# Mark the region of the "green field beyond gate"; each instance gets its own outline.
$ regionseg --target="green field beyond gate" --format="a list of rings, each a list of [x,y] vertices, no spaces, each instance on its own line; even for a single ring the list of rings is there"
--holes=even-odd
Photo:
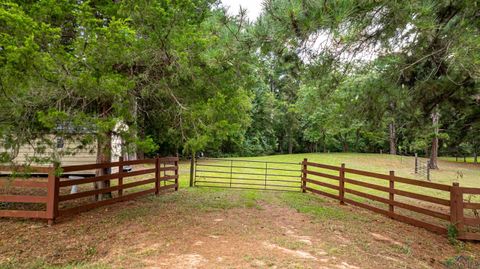
[[[203,158],[195,160],[195,171],[194,180],[195,186],[200,187],[232,188],[245,189],[271,190],[278,191],[301,191],[301,162],[283,162],[269,161],[249,160],[231,159]]]

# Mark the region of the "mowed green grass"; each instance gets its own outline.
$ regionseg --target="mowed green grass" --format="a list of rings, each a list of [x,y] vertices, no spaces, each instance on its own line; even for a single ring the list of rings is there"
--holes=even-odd
[[[220,165],[225,167],[206,166],[206,167],[197,166],[197,169],[209,170],[213,172],[197,172],[197,180],[220,181],[228,182],[229,172],[231,170],[236,173],[249,173],[261,175],[246,175],[238,174],[233,176],[240,178],[257,179],[261,181],[235,180],[233,182],[246,182],[261,183],[264,178],[262,169],[266,163],[244,162],[240,160],[276,162],[287,162],[292,164],[268,164],[270,168],[294,170],[290,171],[273,170],[268,172],[286,176],[268,176],[269,184],[279,184],[288,185],[292,187],[287,189],[297,191],[292,193],[293,197],[305,195],[300,192],[301,162],[305,157],[311,162],[340,166],[343,162],[347,168],[350,168],[384,174],[394,171],[397,176],[426,181],[426,179],[414,174],[414,157],[394,156],[386,154],[333,153],[309,153],[307,154],[275,155],[269,156],[232,158],[217,160],[204,160],[199,162],[209,165]],[[471,187],[480,187],[480,167],[472,164],[457,163],[440,160],[439,169],[431,171],[431,182],[450,185],[454,182],[459,182],[460,186]],[[203,194],[207,195],[221,192],[222,188],[189,188],[190,172],[190,161],[182,161],[179,165],[179,179],[180,189],[186,190],[193,195]],[[411,192],[449,200],[449,192],[396,182],[394,188]],[[394,200],[427,208],[448,214],[449,207],[396,195]],[[346,173],[346,177],[352,179],[387,187],[389,184],[388,180],[372,178],[349,173]],[[349,189],[378,196],[384,198],[388,198],[388,193],[347,183],[344,186]],[[361,202],[369,203],[381,208],[387,209],[386,205],[374,202],[368,199],[347,193],[345,197]],[[333,185],[338,187],[339,181],[310,175],[309,178]],[[306,186],[336,195],[339,191],[309,183]],[[247,190],[243,192],[246,197],[257,197],[264,194],[261,190]],[[308,169],[338,176],[339,171],[309,167]],[[130,193],[154,187],[150,184],[129,189],[124,193]],[[480,202],[480,195],[469,197],[465,194],[464,199],[469,199],[473,202]],[[235,167],[230,169],[230,159],[234,159],[233,166],[246,166],[254,168]],[[204,183],[204,185],[224,186],[229,188],[229,184],[218,184]],[[293,181],[287,183],[271,182],[272,179]],[[150,174],[129,179],[134,180],[151,177]],[[427,222],[436,221],[427,216],[420,215]],[[410,215],[411,212],[397,208],[398,212]],[[263,188],[261,186],[232,185],[238,187],[252,187]],[[226,179],[216,179],[208,176],[228,177]],[[290,203],[294,208],[297,204],[293,198]],[[116,181],[111,181],[114,186]]]
[[[267,161],[288,162],[301,163],[305,157],[310,162],[314,162],[338,166],[345,162],[346,167],[378,173],[387,174],[391,171],[395,171],[396,175],[409,178],[421,180],[426,179],[414,173],[414,157],[396,156],[385,154],[340,153],[306,153],[303,154],[277,155],[254,157],[228,158],[236,160],[250,160]],[[470,187],[480,187],[480,166],[476,166],[468,164],[439,160],[439,170],[431,170],[431,182],[450,185],[454,182],[459,182],[461,186]],[[188,186],[190,162],[181,162],[180,167],[180,186],[184,187]],[[236,171],[241,171],[241,169],[237,169]]]
[[[418,175],[414,173],[414,157],[395,156],[384,154],[340,153],[308,153],[304,154],[277,155],[253,157],[229,158],[235,160],[247,160],[300,163],[305,157],[310,162],[339,166],[344,163],[346,167],[361,170],[385,174],[389,174],[389,171],[394,171],[397,176],[426,181],[425,177]],[[480,187],[480,167],[472,164],[458,163],[443,160],[439,160],[439,170],[431,170],[431,182],[450,185],[454,182],[459,182],[460,186],[469,187]],[[395,188],[412,192],[441,198],[448,199],[450,194],[448,192],[429,188],[418,187],[414,185],[399,183],[395,183]],[[189,181],[189,172],[190,166],[189,162],[182,162],[180,165],[180,188],[188,187]],[[388,180],[378,179],[347,173],[345,177],[353,179],[388,187]],[[389,198],[387,193],[346,183],[346,188],[360,191],[386,198]],[[309,167],[308,169],[334,175],[338,175],[338,171]],[[313,179],[334,185],[338,185],[338,181],[329,179],[310,176]],[[335,194],[339,191],[308,184],[308,186]],[[396,196],[396,200],[402,201],[403,200],[411,203],[417,201],[404,197]],[[249,169],[233,168],[233,172],[252,172]],[[480,201],[480,197],[477,196],[463,197],[472,201]],[[209,170],[228,171],[228,168],[224,168],[208,167]],[[287,165],[286,167],[290,169],[301,169],[301,165]],[[353,199],[361,201],[365,201],[365,199],[349,194],[347,196]],[[209,173],[196,173],[202,175],[206,175],[207,180],[216,180],[214,179],[208,179],[208,175],[215,175],[214,171]],[[427,203],[427,207],[436,207],[436,205]],[[212,164],[216,164],[223,163],[218,161],[211,161]],[[250,164],[238,162],[239,166]],[[227,176],[229,175],[220,173],[216,176]],[[296,172],[284,172],[289,175]],[[299,183],[290,183],[296,187]],[[228,162],[224,162],[225,165],[229,165]],[[300,172],[297,177],[300,178]],[[237,175],[241,177],[244,175]]]
[[[231,162],[224,159],[198,162],[210,165],[219,165],[227,167],[209,167],[197,166],[197,169],[209,170],[213,172],[197,172],[197,180],[229,182],[229,171],[236,173],[251,173],[260,175],[249,175],[237,174],[233,177],[249,179],[259,179],[259,181],[239,180],[233,180],[236,182],[262,184],[265,163],[244,162],[240,160],[276,162],[287,162],[292,164],[279,164],[269,163],[269,168],[295,170],[291,171],[269,170],[269,173],[286,176],[267,176],[268,184],[290,185],[292,188],[273,187],[277,189],[284,189],[300,191],[301,163],[305,157],[311,162],[340,166],[343,162],[346,167],[356,169],[384,174],[394,171],[397,176],[426,181],[425,177],[414,174],[414,157],[395,156],[383,154],[337,153],[309,153],[305,154],[278,155],[253,157],[227,158],[235,160],[233,166],[245,166],[254,168],[243,168],[237,167],[230,169]],[[480,187],[480,166],[472,164],[458,163],[439,160],[439,170],[431,170],[431,182],[450,185],[454,182],[459,182],[461,187]],[[394,188],[446,199],[449,199],[449,192],[396,182]],[[190,161],[180,161],[179,166],[179,183],[181,189],[188,189],[190,178]],[[390,184],[387,180],[368,177],[347,173],[345,177],[386,187]],[[346,183],[346,188],[376,195],[385,198],[389,198],[387,193]],[[312,179],[338,186],[338,181],[309,175]],[[307,169],[338,176],[338,171],[310,167]],[[309,183],[307,186],[334,194],[338,194],[337,190],[317,186]],[[147,189],[154,185],[150,184],[146,186],[141,186],[127,190],[126,193]],[[400,201],[404,200],[410,203],[418,201],[399,196],[395,196],[396,200]],[[125,180],[126,182],[143,178],[152,177],[152,175],[144,175]],[[355,195],[347,194],[349,198],[361,201],[366,200]],[[229,187],[229,184],[217,184],[205,183],[202,185],[209,185]],[[470,197],[471,201],[480,202],[480,195]],[[261,186],[232,185],[238,187],[251,187],[264,188]],[[216,179],[208,176],[228,177],[226,179]],[[276,182],[270,180],[284,180],[292,182]],[[112,180],[112,185],[116,185],[116,180]],[[174,174],[170,170],[168,174]],[[437,206],[428,204],[426,206]],[[252,193],[257,192],[253,189]]]
[[[299,161],[285,162],[271,160],[264,162],[260,160],[250,159],[242,159],[236,158],[232,159],[197,160],[196,169],[196,186],[213,186],[220,187],[231,186],[237,188],[252,188],[276,190],[282,190],[299,191],[301,186],[301,165]]]
[[[455,162],[459,162],[474,163],[474,157],[456,157],[439,157],[441,160]]]

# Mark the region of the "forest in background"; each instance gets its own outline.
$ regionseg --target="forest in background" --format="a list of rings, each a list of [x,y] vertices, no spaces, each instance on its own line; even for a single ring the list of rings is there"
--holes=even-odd
[[[236,16],[229,15],[219,1],[207,0],[70,1],[66,0],[18,1],[0,0],[0,131],[2,152],[0,162],[11,161],[22,144],[35,144],[38,153],[56,146],[49,135],[79,140],[81,147],[97,147],[107,156],[112,133],[124,137],[124,150],[149,155],[193,154],[201,152],[209,156],[246,156],[300,152],[379,152],[431,156],[433,169],[438,155],[476,155],[479,149],[480,119],[480,10],[478,1],[361,1],[268,0],[262,2],[263,12],[256,21],[249,21],[243,10]],[[60,155],[74,152],[55,152],[49,159],[58,159]],[[129,129],[114,128],[119,122],[126,123]]]

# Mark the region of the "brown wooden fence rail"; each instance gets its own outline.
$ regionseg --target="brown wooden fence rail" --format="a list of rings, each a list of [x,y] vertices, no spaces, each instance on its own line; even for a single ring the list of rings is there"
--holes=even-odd
[[[343,165],[335,166],[309,162],[305,158],[302,164],[302,186],[303,192],[310,192],[339,200],[341,204],[350,204],[382,214],[396,220],[429,230],[441,234],[447,234],[447,225],[440,225],[441,222],[447,222],[456,227],[459,239],[468,240],[480,240],[480,232],[471,232],[471,228],[480,227],[480,217],[468,217],[464,215],[464,209],[480,210],[480,203],[476,203],[464,201],[464,194],[480,195],[480,188],[472,188],[460,187],[458,183],[453,183],[452,186],[400,177],[396,176],[393,170],[388,174],[382,174],[347,168]],[[413,186],[417,188],[426,188],[438,193],[444,193],[449,199],[435,197],[430,195],[417,193],[398,187],[396,183],[406,186]],[[376,180],[353,179],[359,176],[363,178],[376,179],[385,182],[384,186],[372,183]],[[397,208],[408,211],[415,212],[407,215],[397,212]],[[374,206],[375,203],[387,205],[389,209]],[[425,221],[419,214],[438,221]],[[388,199],[374,194],[383,193],[388,194]],[[418,206],[423,204],[432,205],[428,208]],[[374,201],[374,203],[364,203],[365,199]],[[372,190],[366,192],[359,189],[365,189]]]
[[[14,217],[47,219],[51,225],[57,217],[67,216],[98,207],[132,199],[152,193],[158,195],[160,191],[170,189],[178,190],[178,156],[140,160],[124,161],[106,163],[68,166],[61,167],[63,173],[79,171],[102,169],[118,167],[118,172],[99,176],[77,179],[69,179],[56,176],[54,167],[28,167],[28,173],[41,173],[48,174],[48,179],[12,179],[6,178],[0,179],[0,186],[20,188],[41,188],[40,195],[0,195],[0,203],[13,203],[28,204],[35,203],[44,205],[40,210],[5,210],[0,205],[0,217]],[[88,183],[92,184],[97,182],[111,180],[111,185],[107,187],[91,189],[85,187]],[[123,167],[129,165],[144,165],[143,169],[137,166],[134,171],[124,172]],[[0,166],[0,171],[18,172],[22,169]],[[110,193],[112,198],[102,200],[98,200],[99,195]],[[78,186],[79,191],[74,194],[67,191],[73,186]]]
[[[4,209],[0,206],[0,217],[9,217],[30,218],[49,219],[48,205],[48,188],[49,182],[43,179],[32,180],[18,179],[19,178],[10,179],[0,178],[0,187],[5,188],[17,188],[21,189],[28,188],[38,190],[31,193],[19,195],[0,194],[0,204],[8,203],[31,204],[35,204],[39,210],[20,210]],[[13,173],[38,173],[49,174],[53,169],[46,167],[28,167],[28,169],[21,167],[0,166],[0,171],[7,171]]]

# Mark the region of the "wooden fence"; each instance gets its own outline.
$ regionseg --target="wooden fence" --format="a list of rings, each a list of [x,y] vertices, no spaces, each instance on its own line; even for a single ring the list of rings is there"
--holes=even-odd
[[[6,210],[0,207],[0,217],[8,217],[31,218],[48,219],[51,212],[47,212],[49,197],[52,191],[48,191],[49,182],[44,179],[17,179],[19,178],[6,179],[2,178],[0,181],[0,187],[4,188],[31,189],[40,190],[38,191],[31,191],[28,195],[21,192],[15,195],[0,194],[0,206],[7,203],[28,204],[37,204],[37,207],[28,207],[30,210]],[[53,169],[46,167],[28,167],[28,169],[19,167],[9,167],[1,166],[0,171],[5,171],[15,173],[35,173],[46,174],[53,173]],[[39,206],[41,210],[36,210]]]
[[[480,195],[480,188],[460,187],[458,183],[453,183],[452,186],[400,177],[396,176],[393,170],[388,174],[382,174],[347,168],[343,163],[340,167],[310,162],[305,158],[302,164],[302,186],[303,192],[310,192],[339,200],[341,204],[351,204],[389,217],[393,219],[419,227],[441,234],[447,234],[449,225],[455,226],[459,239],[468,240],[480,240],[480,219],[478,215],[480,204],[464,200],[464,194]],[[412,188],[419,189],[424,188],[430,191],[417,192],[412,191]],[[465,210],[471,210],[477,214],[465,214]],[[431,192],[439,195],[427,195]],[[381,197],[382,192],[387,197]],[[379,180],[379,184],[372,183]],[[365,201],[374,201],[369,203]]]
[[[62,173],[102,169],[110,169],[118,167],[118,172],[99,176],[76,179],[70,179],[55,175],[56,169],[52,167],[28,167],[28,173],[44,174],[48,175],[47,179],[43,178],[13,179],[8,178],[0,179],[0,186],[19,189],[35,188],[39,191],[30,191],[30,195],[23,195],[24,191],[15,191],[19,194],[0,195],[0,217],[13,217],[47,219],[51,225],[57,217],[67,216],[98,207],[136,198],[145,195],[153,193],[158,195],[160,191],[168,189],[178,190],[178,157],[167,157],[141,160],[123,161],[107,163],[69,166],[61,167]],[[41,204],[33,209],[37,210],[18,210],[4,209],[1,204],[14,203],[23,205],[30,204]],[[101,188],[87,188],[86,184],[93,184],[102,181],[109,181],[113,183],[109,186]],[[0,167],[0,171],[21,172],[25,170],[11,167]],[[99,195],[109,193],[111,198],[100,200],[96,199]],[[130,165],[137,165],[133,171],[125,172],[123,168]],[[77,185],[79,191],[73,193],[68,190]]]

